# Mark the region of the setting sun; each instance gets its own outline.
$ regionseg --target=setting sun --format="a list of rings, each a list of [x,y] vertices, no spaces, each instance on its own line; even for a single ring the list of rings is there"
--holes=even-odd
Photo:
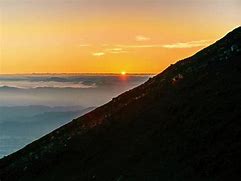
[[[121,75],[126,75],[126,73],[127,72],[123,71],[122,70]]]

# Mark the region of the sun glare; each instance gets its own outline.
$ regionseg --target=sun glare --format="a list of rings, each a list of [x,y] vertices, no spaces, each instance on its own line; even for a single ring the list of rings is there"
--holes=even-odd
[[[122,70],[121,75],[126,75],[126,73],[127,72],[123,71]]]

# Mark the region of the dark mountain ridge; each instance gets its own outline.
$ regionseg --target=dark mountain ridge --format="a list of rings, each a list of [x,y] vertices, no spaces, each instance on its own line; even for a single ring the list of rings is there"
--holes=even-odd
[[[160,74],[150,79],[146,83],[115,98],[108,103],[60,128],[11,155],[0,160],[0,180],[5,181],[76,180],[112,180],[116,181],[131,180],[213,180],[236,180],[241,178],[241,143],[240,139],[241,133],[241,26],[220,40],[189,58],[180,61],[168,68]]]

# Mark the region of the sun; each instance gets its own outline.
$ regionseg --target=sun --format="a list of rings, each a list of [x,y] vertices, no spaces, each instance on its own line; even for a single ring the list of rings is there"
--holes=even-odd
[[[121,75],[126,75],[126,73],[127,72],[123,71],[122,70]]]

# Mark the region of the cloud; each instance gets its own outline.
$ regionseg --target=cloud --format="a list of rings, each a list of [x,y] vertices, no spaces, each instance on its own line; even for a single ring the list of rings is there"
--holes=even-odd
[[[207,46],[211,44],[211,41],[209,40],[199,40],[199,41],[183,42],[176,43],[163,45],[163,48],[170,48],[168,49],[177,48],[187,48],[202,47]]]
[[[6,81],[0,82],[0,87],[8,87],[22,89],[28,89],[45,88],[84,88],[96,88],[96,84],[94,84],[88,85],[83,82],[67,82],[49,81],[28,81],[30,80],[25,81],[21,81],[17,80],[19,81]]]
[[[157,44],[153,44],[139,45],[128,45],[118,44],[120,45],[116,45],[116,47],[129,48],[162,48],[163,46],[164,45]]]
[[[112,48],[106,49],[104,51],[108,53],[117,54],[123,53],[127,53],[129,51],[127,51],[122,48],[118,48],[120,47],[116,48]]]
[[[139,35],[135,37],[136,41],[141,41],[139,42],[145,41],[149,41],[151,39],[148,37],[146,37],[142,35]]]
[[[103,52],[95,52],[91,54],[94,56],[98,56],[96,57],[104,56],[106,54]]]
[[[127,51],[122,48],[118,47],[113,47],[115,48],[108,48],[101,51],[92,53],[92,55],[98,57],[103,56],[107,54],[115,54],[128,53],[128,51]]]
[[[94,56],[99,57],[103,56],[107,54],[119,54],[126,53],[130,52],[128,51],[129,49],[148,48],[157,48],[176,49],[183,49],[199,47],[204,47],[209,45],[213,42],[209,40],[197,40],[199,41],[181,42],[169,44],[144,44],[140,45],[136,44],[121,44],[113,45],[113,48],[107,48],[99,52],[95,52],[91,54]],[[80,46],[86,47],[84,46],[91,46],[88,44],[84,45],[84,44]],[[104,46],[109,46],[106,44],[104,44]],[[144,42],[144,38],[142,36],[142,38]]]
[[[122,51],[124,49],[120,48],[109,48],[111,49],[106,49],[106,51]]]
[[[152,44],[136,45],[127,45],[121,44],[115,45],[116,47],[129,49],[134,48],[132,49],[139,48],[169,48],[167,49],[177,48],[181,49],[182,48],[189,48],[200,47],[204,47],[209,45],[213,42],[209,40],[197,40],[199,41],[182,42],[175,43],[171,44]]]
[[[111,51],[113,52],[108,52],[114,54],[128,53],[128,51]]]

